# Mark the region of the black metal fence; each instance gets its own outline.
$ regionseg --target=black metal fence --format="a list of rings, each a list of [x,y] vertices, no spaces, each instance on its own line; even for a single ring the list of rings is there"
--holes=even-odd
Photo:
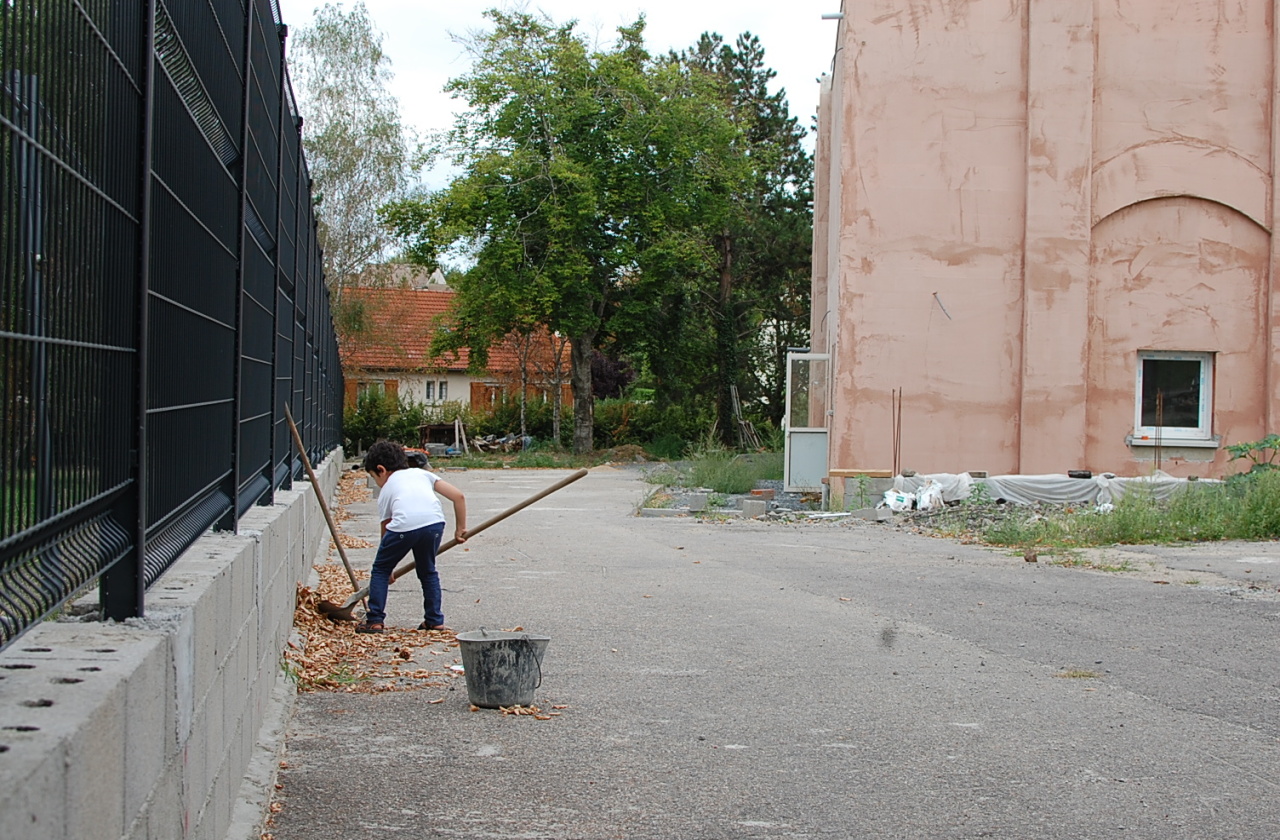
[[[120,619],[142,614],[145,590],[203,531],[230,528],[249,506],[266,503],[302,471],[283,414],[288,404],[314,460],[340,443],[342,378],[320,263],[298,115],[284,61],[285,30],[273,0],[0,0],[0,477],[0,648],[96,580],[105,616]]]

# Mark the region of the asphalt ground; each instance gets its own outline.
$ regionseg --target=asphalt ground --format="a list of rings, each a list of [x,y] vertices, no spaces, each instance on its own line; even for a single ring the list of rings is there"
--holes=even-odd
[[[1122,574],[1070,567],[853,520],[798,524],[635,517],[634,510],[648,489],[635,469],[603,468],[440,558],[447,621],[458,631],[516,627],[551,637],[536,705],[565,708],[550,721],[471,709],[461,677],[450,688],[380,694],[301,694],[290,727],[272,831],[277,840],[392,838],[1256,838],[1280,838],[1280,547],[1272,543],[1103,550],[1130,561]],[[567,475],[566,470],[449,472],[446,478],[466,491],[472,525]],[[409,577],[392,587],[388,622],[410,628],[421,619],[418,583]],[[346,531],[376,540],[376,511],[367,503],[351,506]]]

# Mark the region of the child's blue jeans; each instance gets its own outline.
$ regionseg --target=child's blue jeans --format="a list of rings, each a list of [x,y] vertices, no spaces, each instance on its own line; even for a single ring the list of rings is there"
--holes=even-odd
[[[424,619],[428,627],[444,624],[439,578],[436,568],[436,554],[443,535],[444,523],[437,523],[404,533],[387,530],[382,539],[372,566],[366,622],[371,623],[384,623],[386,599],[391,575],[395,568],[406,555],[412,552],[416,563],[415,571],[423,589]]]

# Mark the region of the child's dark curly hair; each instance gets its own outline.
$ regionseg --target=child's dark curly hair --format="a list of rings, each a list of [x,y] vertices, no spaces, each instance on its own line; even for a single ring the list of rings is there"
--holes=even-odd
[[[377,466],[382,466],[389,472],[407,468],[408,464],[405,449],[401,444],[385,440],[379,440],[370,447],[364,459],[363,464],[364,469],[369,472],[376,472]]]

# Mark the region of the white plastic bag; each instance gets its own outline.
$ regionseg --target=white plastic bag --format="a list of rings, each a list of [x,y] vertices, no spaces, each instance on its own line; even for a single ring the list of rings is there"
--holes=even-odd
[[[906,493],[894,490],[887,490],[884,494],[883,501],[879,507],[887,507],[893,511],[898,512],[909,510],[914,507],[916,499],[915,495],[911,493]]]
[[[916,502],[917,509],[926,511],[941,508],[944,504],[944,499],[942,487],[939,483],[930,479],[921,489],[918,494]]]

